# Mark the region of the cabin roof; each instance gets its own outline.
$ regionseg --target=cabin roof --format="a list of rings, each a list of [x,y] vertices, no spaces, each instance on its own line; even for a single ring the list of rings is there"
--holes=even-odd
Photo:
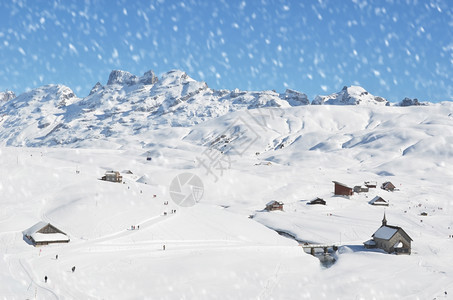
[[[369,240],[365,242],[364,241],[364,245],[375,246],[376,244],[377,243],[373,240],[371,239]]]
[[[108,175],[106,174],[111,175],[121,174],[117,171],[112,171],[114,170],[110,171],[106,171],[105,174]]]
[[[400,227],[396,226],[386,225],[385,226],[381,226],[372,236],[372,237],[386,240],[390,240],[398,231],[401,231],[402,235],[407,237],[411,242],[412,240],[408,234]]]
[[[381,226],[373,235],[373,237],[376,238],[387,240],[391,239],[393,236],[398,230],[398,228],[387,226]]]
[[[323,199],[318,197],[308,202],[308,204],[312,204],[321,203],[325,204],[327,202]]]
[[[45,227],[49,225],[53,227],[55,227],[49,223],[41,221],[37,223],[31,227],[27,229],[22,232],[25,236],[30,236],[35,242],[52,241],[68,241],[70,240],[68,236],[66,234],[62,233],[40,233],[39,231]]]
[[[50,224],[51,223],[47,223],[42,221],[37,223],[31,227],[27,229],[22,232],[25,235],[30,235],[30,236],[40,230],[46,226]]]
[[[32,234],[31,235],[31,236],[35,242],[54,241],[69,241],[69,237],[67,235],[60,233],[51,233],[45,234],[37,232]]]
[[[269,202],[266,204],[266,206],[275,204],[282,205],[283,205],[283,203],[279,201],[273,200]]]
[[[372,200],[371,199],[369,203],[372,204],[376,202],[387,203],[389,203],[381,197],[379,196],[374,197]]]
[[[341,183],[337,181],[331,181],[335,184],[337,184],[347,188],[351,189],[353,189],[345,184]]]
[[[391,187],[395,188],[395,186],[392,182],[388,181],[386,182],[385,182],[381,185],[385,188],[393,188]]]

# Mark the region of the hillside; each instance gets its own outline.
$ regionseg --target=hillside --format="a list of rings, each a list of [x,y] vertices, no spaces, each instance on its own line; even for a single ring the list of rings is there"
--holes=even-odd
[[[215,91],[179,71],[170,72],[158,79],[151,71],[140,77],[121,71],[114,71],[105,85],[97,84],[87,98],[78,98],[67,86],[49,85],[18,96],[2,104],[0,126],[0,208],[0,280],[0,295],[7,299],[257,299],[443,299],[453,294],[453,256],[449,248],[453,241],[453,185],[453,103],[446,102],[424,106],[390,106],[361,102],[353,105],[310,105],[302,93],[289,90],[283,95],[273,92]],[[366,250],[363,245],[380,226],[384,211],[389,224],[403,227],[413,240],[411,256],[388,254],[376,249]],[[181,207],[174,203],[169,191],[172,180],[182,173],[195,173],[203,183],[203,195],[193,207]],[[35,247],[27,243],[22,232],[40,221],[49,222],[69,235],[70,243]],[[325,269],[316,258],[308,254],[292,239],[280,235],[275,231],[283,231],[305,242],[337,244],[339,248],[333,255],[337,262]],[[378,188],[346,198],[333,196],[333,181],[340,181],[350,186],[361,185],[365,181],[377,181]],[[124,183],[112,183],[99,180],[110,169],[122,173]],[[271,199],[284,202],[284,211],[265,212],[264,207]],[[378,207],[368,204],[377,195],[390,202],[388,207]],[[383,191],[379,185],[390,180],[398,189],[393,192]],[[306,203],[317,197],[325,199],[327,205],[311,206]]]

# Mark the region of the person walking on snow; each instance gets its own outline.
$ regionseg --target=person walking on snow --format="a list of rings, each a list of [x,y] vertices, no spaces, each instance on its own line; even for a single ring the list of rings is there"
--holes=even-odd
[[[75,266],[72,267],[72,271],[74,274],[75,268]]]
[[[45,279],[45,283],[47,283],[47,281],[48,277],[46,276],[43,278]]]

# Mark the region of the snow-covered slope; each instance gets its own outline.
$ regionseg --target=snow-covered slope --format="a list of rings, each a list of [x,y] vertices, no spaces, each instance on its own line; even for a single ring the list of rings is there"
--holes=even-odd
[[[0,123],[2,144],[20,146],[24,146],[31,145],[30,141],[36,140],[39,145],[39,140],[43,140],[52,138],[53,132],[65,129],[65,114],[68,106],[75,103],[80,100],[75,95],[71,89],[62,85],[47,85],[22,94],[5,103],[0,109]]]
[[[265,108],[235,112],[191,127],[163,128],[150,131],[145,140],[139,140],[142,136],[125,135],[122,142],[130,145],[123,150],[7,147],[0,148],[0,190],[0,252],[4,256],[0,263],[0,295],[9,298],[65,299],[186,298],[208,299],[217,298],[351,299],[356,298],[396,299],[431,299],[452,291],[453,257],[449,248],[453,225],[451,200],[453,176],[453,104],[444,103],[425,107],[304,106],[283,109]],[[367,204],[377,194],[391,203],[386,212],[388,224],[402,226],[413,240],[411,256],[397,256],[364,249],[362,245],[379,227],[385,209]],[[198,174],[204,185],[204,196],[197,205],[187,208],[179,207],[171,201],[168,190],[171,180],[183,171]],[[50,222],[68,234],[72,241],[68,244],[35,248],[23,241],[22,232],[39,221]],[[288,232],[302,240],[340,245],[335,264],[328,269],[321,268],[317,259],[305,253],[294,241],[280,236],[270,228]],[[354,186],[368,180],[382,182],[391,180],[399,190],[389,193],[379,189],[347,199],[332,196],[334,179]],[[110,183],[97,180],[108,170],[131,170],[133,174],[123,173],[125,184]],[[271,200],[284,201],[284,212],[263,212],[264,205]],[[309,206],[306,202],[316,197],[325,198],[327,206]],[[131,225],[141,226],[139,230],[130,230]],[[421,212],[429,212],[427,217],[420,216]]]
[[[113,71],[106,85],[97,83],[87,98],[78,99],[69,88],[59,85],[45,86],[11,99],[0,106],[0,255],[0,296],[6,299],[371,299],[437,299],[453,294],[453,256],[450,249],[453,239],[453,103],[447,102],[426,106],[344,105],[309,105],[304,94],[289,90],[282,95],[275,92],[215,91],[179,71],[168,72],[158,80],[151,71],[140,77],[122,71]],[[377,195],[389,202],[385,212],[389,224],[400,226],[413,238],[411,256],[398,256],[364,248],[363,244],[380,226],[385,208],[368,204]],[[180,207],[170,198],[169,187],[176,175],[189,172],[198,175],[203,183],[203,196],[194,207]],[[69,235],[70,243],[34,248],[25,241],[21,232],[40,221],[50,222]],[[274,230],[283,231],[308,242],[336,244],[340,249],[333,254],[338,261],[328,269],[322,268],[317,258],[305,253],[296,241],[278,235]],[[362,185],[364,181],[393,182],[398,189],[392,193],[376,188],[349,198],[333,197],[333,179],[352,186]],[[122,171],[124,183],[112,183],[99,180],[109,170]],[[270,200],[283,201],[284,211],[266,213],[263,209]],[[306,205],[317,196],[327,201],[326,206]],[[363,94],[351,102],[363,104],[374,100]],[[343,94],[358,95],[346,89]]]
[[[389,105],[389,102],[385,99],[378,96],[374,96],[368,92],[363,88],[359,86],[351,86],[349,87],[345,86],[340,92],[336,93],[326,96],[318,96],[313,100],[312,104],[317,105],[325,104],[336,105]]]

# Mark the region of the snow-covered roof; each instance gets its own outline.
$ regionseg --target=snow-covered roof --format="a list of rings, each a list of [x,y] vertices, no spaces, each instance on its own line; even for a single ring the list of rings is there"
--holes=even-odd
[[[373,235],[373,237],[376,238],[387,240],[389,240],[398,230],[399,229],[391,227],[385,226],[381,226]]]
[[[147,184],[151,184],[152,182],[149,176],[145,174],[145,175],[142,176],[135,181],[137,182]]]
[[[114,175],[121,174],[117,171],[106,171],[105,174],[108,175]]]
[[[267,206],[275,204],[279,205],[283,205],[283,203],[275,200],[273,200],[269,202],[265,205]]]
[[[35,242],[40,242],[47,241],[45,242],[56,241],[69,241],[69,237],[67,235],[60,233],[51,233],[45,234],[37,232],[32,234],[31,235],[31,236]]]
[[[337,181],[331,181],[334,183],[345,187],[350,188],[348,185],[341,183]]]
[[[31,227],[27,229],[22,232],[24,235],[28,235],[30,236],[38,231],[49,224],[50,223],[47,223],[42,221],[37,223]]]
[[[383,186],[384,190],[386,188],[395,188],[395,185],[391,182],[384,182],[382,186]]]
[[[382,203],[389,203],[381,197],[379,196],[374,197],[370,202],[369,200],[369,204],[374,204],[375,202]]]
[[[377,185],[377,181],[365,181],[364,184],[367,185]]]
[[[68,241],[70,240],[68,236],[66,234],[62,233],[41,233],[38,231],[51,224],[42,221],[23,231],[24,236],[30,236],[35,242],[48,241]]]
[[[364,245],[375,246],[376,244],[376,242],[375,241],[370,239],[370,240],[367,241],[363,243]]]

